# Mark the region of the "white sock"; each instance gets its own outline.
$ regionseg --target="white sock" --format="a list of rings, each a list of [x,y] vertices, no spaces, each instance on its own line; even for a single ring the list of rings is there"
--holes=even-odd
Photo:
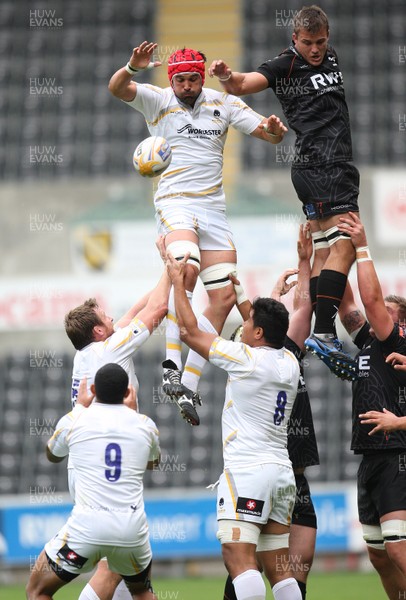
[[[133,596],[132,595],[129,591],[124,581],[125,580],[122,580],[117,587],[114,593],[112,600],[132,600]]]
[[[182,384],[194,392],[196,392],[202,372],[207,361],[201,356],[191,349],[188,354],[187,359],[182,377]],[[198,326],[200,330],[210,333],[218,334],[218,333],[209,320],[202,313],[198,319]]]
[[[170,293],[168,303],[168,311],[166,319],[166,359],[171,360],[176,364],[179,370],[182,370],[181,345],[179,327],[177,322],[174,298],[174,291],[172,287]],[[192,292],[188,291],[186,293],[191,303],[192,297]]]
[[[272,590],[275,600],[302,600],[302,595],[299,587],[296,580],[293,578],[287,578],[275,584],[272,588]]]
[[[266,587],[261,575],[257,570],[250,569],[237,576],[233,581],[237,600],[265,600],[266,596]]]
[[[88,583],[82,591],[78,599],[79,600],[100,600],[99,596],[98,596],[89,583]]]

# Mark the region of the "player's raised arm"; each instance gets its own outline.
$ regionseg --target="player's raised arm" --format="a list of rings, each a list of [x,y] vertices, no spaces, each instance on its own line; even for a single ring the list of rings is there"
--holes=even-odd
[[[268,88],[268,81],[265,76],[257,72],[243,73],[232,71],[224,61],[220,60],[214,60],[210,66],[208,71],[210,77],[216,76],[218,78],[226,92],[232,94],[239,96],[247,94],[259,92]]]
[[[345,232],[349,234],[356,250],[357,272],[358,286],[362,302],[365,308],[367,318],[374,330],[376,336],[379,340],[383,340],[387,339],[393,329],[393,322],[386,308],[380,284],[367,244],[367,239],[363,225],[357,214],[349,212],[348,215],[341,217],[338,226],[339,231]]]
[[[156,61],[151,63],[152,52],[156,49],[157,44],[144,41],[139,46],[134,48],[132,55],[127,65],[119,69],[111,78],[108,87],[109,91],[116,97],[127,102],[132,101],[136,97],[137,89],[136,83],[131,79],[140,71],[160,66],[162,62]]]

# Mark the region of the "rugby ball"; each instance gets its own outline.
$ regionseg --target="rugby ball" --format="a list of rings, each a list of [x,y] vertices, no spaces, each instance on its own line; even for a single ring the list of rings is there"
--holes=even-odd
[[[152,136],[143,140],[136,148],[133,155],[133,162],[135,170],[143,177],[156,177],[163,173],[170,163],[172,158],[172,150],[165,138],[158,136]]]

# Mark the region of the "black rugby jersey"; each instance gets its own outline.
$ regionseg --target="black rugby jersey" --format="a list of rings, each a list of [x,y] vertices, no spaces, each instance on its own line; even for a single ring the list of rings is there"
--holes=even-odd
[[[396,370],[384,361],[391,352],[406,354],[406,331],[396,323],[392,332],[385,341],[380,341],[370,336],[369,331],[370,326],[367,322],[355,338],[355,344],[361,349],[356,358],[358,366],[358,380],[353,383],[353,404],[352,411],[353,427],[351,448],[357,454],[366,454],[385,450],[406,449],[406,431],[378,432],[372,436],[368,436],[368,432],[375,426],[361,424],[359,414],[372,410],[381,412],[384,407],[397,416],[406,416],[406,373]]]
[[[269,88],[272,88],[281,104],[289,126],[296,133],[295,154],[292,164],[295,168],[303,168],[331,163],[352,161],[352,148],[349,115],[344,93],[343,80],[335,50],[329,46],[322,63],[318,66],[312,66],[298,53],[292,41],[291,46],[276,57],[263,63],[256,71],[267,77]]]
[[[288,453],[294,469],[303,468],[310,466],[319,464],[319,458],[310,403],[303,375],[303,370],[302,361],[305,355],[293,340],[287,336],[285,339],[285,347],[293,353],[299,362],[300,368],[300,375],[297,394],[288,424]]]

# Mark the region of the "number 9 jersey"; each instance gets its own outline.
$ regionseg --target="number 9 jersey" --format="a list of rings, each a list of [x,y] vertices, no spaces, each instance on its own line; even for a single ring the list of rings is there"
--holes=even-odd
[[[56,456],[63,457],[69,453],[75,476],[75,506],[72,514],[88,514],[94,511],[100,514],[99,523],[96,528],[92,518],[83,519],[81,535],[81,539],[99,543],[111,543],[115,536],[122,546],[122,521],[128,517],[130,523],[135,524],[137,520],[134,516],[139,514],[141,522],[145,521],[142,478],[148,462],[156,460],[160,455],[158,432],[155,423],[149,418],[121,404],[104,404],[96,402],[86,409],[78,404],[74,410],[59,421],[54,434],[48,444],[49,450]],[[129,540],[129,545],[133,544],[135,540]]]
[[[227,371],[229,376],[227,383],[225,400],[222,417],[224,469],[270,463],[291,466],[287,448],[287,426],[296,396],[299,378],[299,363],[293,354],[285,348],[275,349],[267,346],[255,347],[217,337],[211,346],[209,358],[211,363]]]

